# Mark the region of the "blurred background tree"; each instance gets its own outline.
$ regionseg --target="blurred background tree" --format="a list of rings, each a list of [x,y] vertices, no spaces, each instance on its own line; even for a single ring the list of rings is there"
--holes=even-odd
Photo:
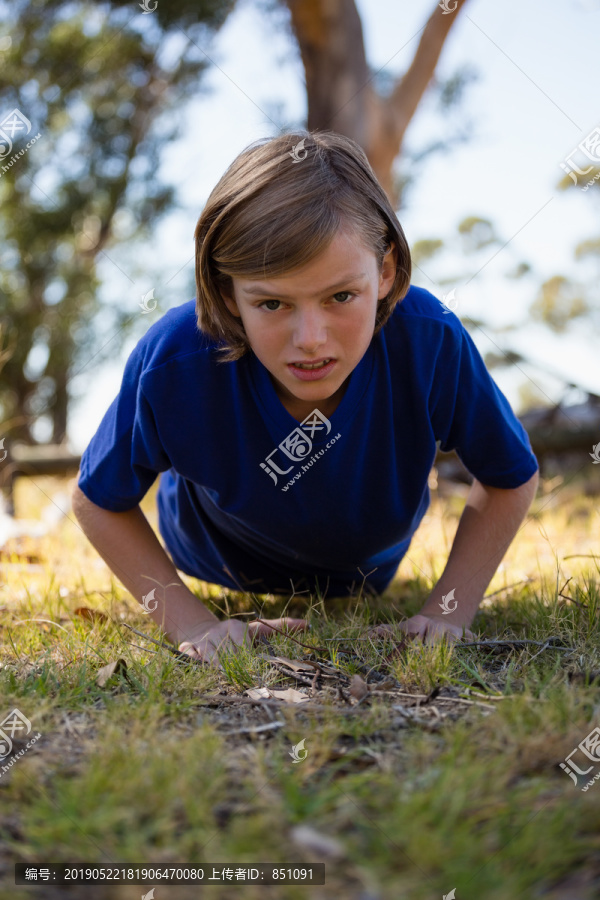
[[[368,65],[361,22],[354,0],[285,0],[291,14],[290,28],[298,44],[305,73],[308,109],[306,126],[309,130],[330,129],[352,138],[364,149],[377,177],[396,209],[400,206],[402,190],[408,180],[395,170],[406,132],[429,86],[438,91],[440,110],[448,112],[461,100],[465,86],[477,76],[467,65],[441,83],[435,80],[435,72],[443,47],[467,0],[454,0],[451,14],[445,14],[436,3],[421,32],[417,47],[409,67],[401,77],[394,77],[384,70],[375,71]],[[466,135],[458,130],[423,148],[419,155],[420,162],[433,152],[447,151],[454,142],[466,139]]]
[[[530,262],[519,259],[502,275],[509,283],[527,279],[531,301],[523,310],[523,316],[500,327],[492,327],[484,320],[460,313],[461,321],[470,333],[481,329],[494,339],[495,349],[484,354],[484,360],[489,370],[524,364],[563,382],[565,399],[573,388],[592,402],[589,412],[584,415],[585,420],[597,421],[600,396],[577,382],[568,374],[562,374],[550,363],[542,362],[526,352],[510,347],[510,335],[530,329],[532,324],[538,323],[556,335],[568,334],[571,328],[581,322],[587,331],[600,332],[600,291],[597,274],[576,281],[559,272],[544,279]],[[462,285],[467,285],[490,260],[489,250],[495,246],[502,250],[511,242],[502,237],[491,220],[473,214],[458,222],[455,235],[422,238],[411,247],[417,280],[442,286],[453,285],[452,298],[457,306],[448,303],[449,308],[459,313],[460,297],[455,297],[455,288],[460,294]],[[524,381],[519,390],[521,413],[533,408],[555,407],[555,403],[530,381]],[[576,261],[586,257],[600,261],[600,240],[590,239],[579,243],[572,252]],[[581,446],[584,440],[578,433],[579,427],[572,423],[573,445]],[[562,443],[568,444],[569,423],[563,423]],[[460,260],[465,269],[456,273],[456,260]],[[482,256],[479,251],[487,248],[488,252]]]
[[[93,359],[96,364],[119,350],[137,316],[120,305],[106,310],[100,327],[96,262],[100,254],[107,253],[113,241],[131,241],[144,236],[173,205],[173,190],[155,179],[161,149],[177,136],[177,109],[199,90],[208,61],[193,41],[204,40],[220,28],[235,5],[231,0],[182,0],[160,3],[154,15],[144,15],[136,4],[16,0],[0,9],[0,31],[11,38],[0,72],[0,108],[3,116],[16,108],[32,122],[31,136],[42,134],[32,150],[19,158],[0,178],[0,322],[9,355],[0,377],[0,409],[4,433],[28,443],[35,442],[35,422],[43,416],[50,425],[48,439],[61,443],[66,437],[70,377]],[[182,34],[179,22],[189,28],[189,37]]]

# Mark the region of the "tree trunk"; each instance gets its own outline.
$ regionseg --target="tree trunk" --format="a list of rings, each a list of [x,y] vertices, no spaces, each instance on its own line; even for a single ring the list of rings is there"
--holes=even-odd
[[[376,92],[366,58],[361,22],[354,0],[286,0],[291,16],[291,25],[298,43],[305,71],[308,105],[307,130],[333,130],[354,140],[364,149],[377,177],[396,209],[399,201],[394,184],[392,166],[400,151],[406,130],[433,75],[446,38],[462,7],[467,0],[457,0],[456,10],[446,15],[437,4],[421,33],[421,37],[410,66],[402,77],[398,78],[389,97],[381,97]]]
[[[586,403],[564,407],[558,406],[548,409],[530,410],[519,417],[528,434],[534,451],[538,457],[566,452],[584,451],[591,454],[595,445],[600,441],[600,402],[591,400]]]

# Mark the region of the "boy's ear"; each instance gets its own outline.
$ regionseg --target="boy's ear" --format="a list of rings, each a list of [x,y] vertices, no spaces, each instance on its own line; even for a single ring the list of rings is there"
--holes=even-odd
[[[398,255],[397,247],[394,242],[390,242],[389,248],[384,257],[380,274],[379,291],[378,299],[385,297],[390,290],[395,280]]]
[[[241,316],[237,303],[234,298],[227,293],[224,289],[221,289],[220,292],[223,300],[227,308],[234,316],[239,317]]]

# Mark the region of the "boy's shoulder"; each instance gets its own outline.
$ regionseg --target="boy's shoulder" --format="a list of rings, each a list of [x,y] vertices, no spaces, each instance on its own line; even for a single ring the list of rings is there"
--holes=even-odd
[[[395,307],[383,330],[384,330],[387,342],[397,340],[408,341],[413,345],[425,345],[429,352],[443,344],[448,348],[455,347],[461,343],[465,330],[461,321],[450,308],[427,289],[411,285],[406,295]]]
[[[205,334],[198,329],[195,298],[169,310],[156,322],[152,325],[138,343],[135,350],[143,356],[143,370],[147,372],[174,360],[193,354],[207,357],[209,351],[218,345],[216,341]]]
[[[439,325],[450,325],[455,328],[461,326],[460,320],[452,311],[451,306],[448,306],[427,289],[411,285],[403,300],[398,303],[394,309],[391,319],[400,320],[410,317],[417,318],[425,322],[437,323]],[[446,295],[451,303],[453,297],[453,290]]]

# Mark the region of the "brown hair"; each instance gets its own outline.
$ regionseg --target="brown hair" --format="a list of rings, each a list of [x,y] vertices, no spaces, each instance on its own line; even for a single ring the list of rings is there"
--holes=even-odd
[[[231,164],[210,194],[195,229],[196,267],[196,306],[198,326],[201,331],[224,345],[218,348],[224,362],[238,360],[251,348],[241,320],[228,310],[220,292],[233,297],[233,277],[264,278],[280,276],[305,265],[325,251],[338,232],[347,231],[360,236],[365,247],[376,255],[379,271],[391,241],[398,251],[395,281],[387,296],[379,301],[373,334],[380,330],[409,289],[411,270],[410,250],[401,226],[361,147],[351,139],[333,132],[296,131],[271,138],[262,138],[246,147]]]

